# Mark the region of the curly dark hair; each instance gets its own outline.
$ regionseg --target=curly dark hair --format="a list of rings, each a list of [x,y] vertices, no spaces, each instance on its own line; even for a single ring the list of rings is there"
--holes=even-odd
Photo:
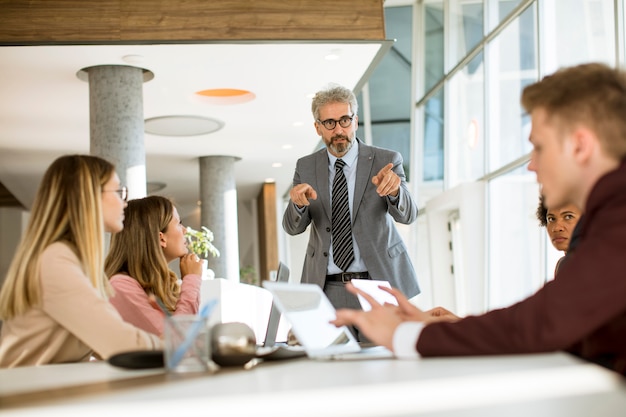
[[[544,197],[540,195],[539,202],[536,212],[536,215],[537,219],[542,227],[546,227],[547,225],[547,214],[548,210],[544,203]]]

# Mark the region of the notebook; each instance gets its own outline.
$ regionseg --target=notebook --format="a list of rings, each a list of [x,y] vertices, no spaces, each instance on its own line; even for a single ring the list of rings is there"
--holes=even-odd
[[[393,354],[386,348],[379,346],[363,348],[358,342],[346,326],[337,327],[329,322],[336,317],[334,308],[320,287],[314,284],[295,284],[264,281],[262,285],[273,294],[274,302],[280,311],[291,323],[293,332],[303,347],[308,357],[314,359],[333,359],[337,360],[346,359],[392,358]]]

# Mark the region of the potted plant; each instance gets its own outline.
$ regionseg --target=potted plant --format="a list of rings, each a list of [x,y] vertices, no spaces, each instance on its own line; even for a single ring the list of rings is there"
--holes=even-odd
[[[187,239],[188,244],[187,246],[192,253],[194,253],[203,259],[203,264],[204,268],[203,275],[203,279],[212,277],[212,272],[208,268],[208,262],[207,260],[210,253],[214,257],[220,257],[220,252],[212,243],[214,236],[211,230],[204,226],[201,226],[201,230],[196,230],[189,227],[186,228],[185,238]]]

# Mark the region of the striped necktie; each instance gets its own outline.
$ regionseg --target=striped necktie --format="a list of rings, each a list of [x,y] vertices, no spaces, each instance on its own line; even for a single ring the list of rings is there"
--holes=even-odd
[[[344,273],[354,260],[349,203],[347,182],[343,170],[345,163],[342,159],[337,159],[335,163],[335,175],[332,190],[332,235],[333,256],[334,262]]]

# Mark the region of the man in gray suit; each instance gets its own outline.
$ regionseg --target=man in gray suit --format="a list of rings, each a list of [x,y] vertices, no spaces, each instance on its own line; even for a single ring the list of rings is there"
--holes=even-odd
[[[403,241],[394,224],[394,220],[400,223],[409,224],[417,218],[417,207],[407,188],[401,155],[397,152],[366,145],[356,138],[358,123],[358,104],[353,91],[343,87],[334,85],[317,93],[312,102],[315,129],[326,144],[326,148],[298,160],[290,196],[290,201],[283,217],[283,228],[290,235],[301,234],[311,225],[310,237],[305,257],[301,282],[320,284],[336,308],[348,307],[359,308],[357,297],[345,290],[344,285],[352,279],[371,279],[388,281],[410,298],[420,293],[414,269]],[[348,261],[338,260],[344,250],[339,248],[337,237],[333,243],[333,183],[337,172],[340,176],[341,168],[336,171],[335,162],[339,159],[343,160],[343,172],[347,183],[351,237],[350,255]]]

